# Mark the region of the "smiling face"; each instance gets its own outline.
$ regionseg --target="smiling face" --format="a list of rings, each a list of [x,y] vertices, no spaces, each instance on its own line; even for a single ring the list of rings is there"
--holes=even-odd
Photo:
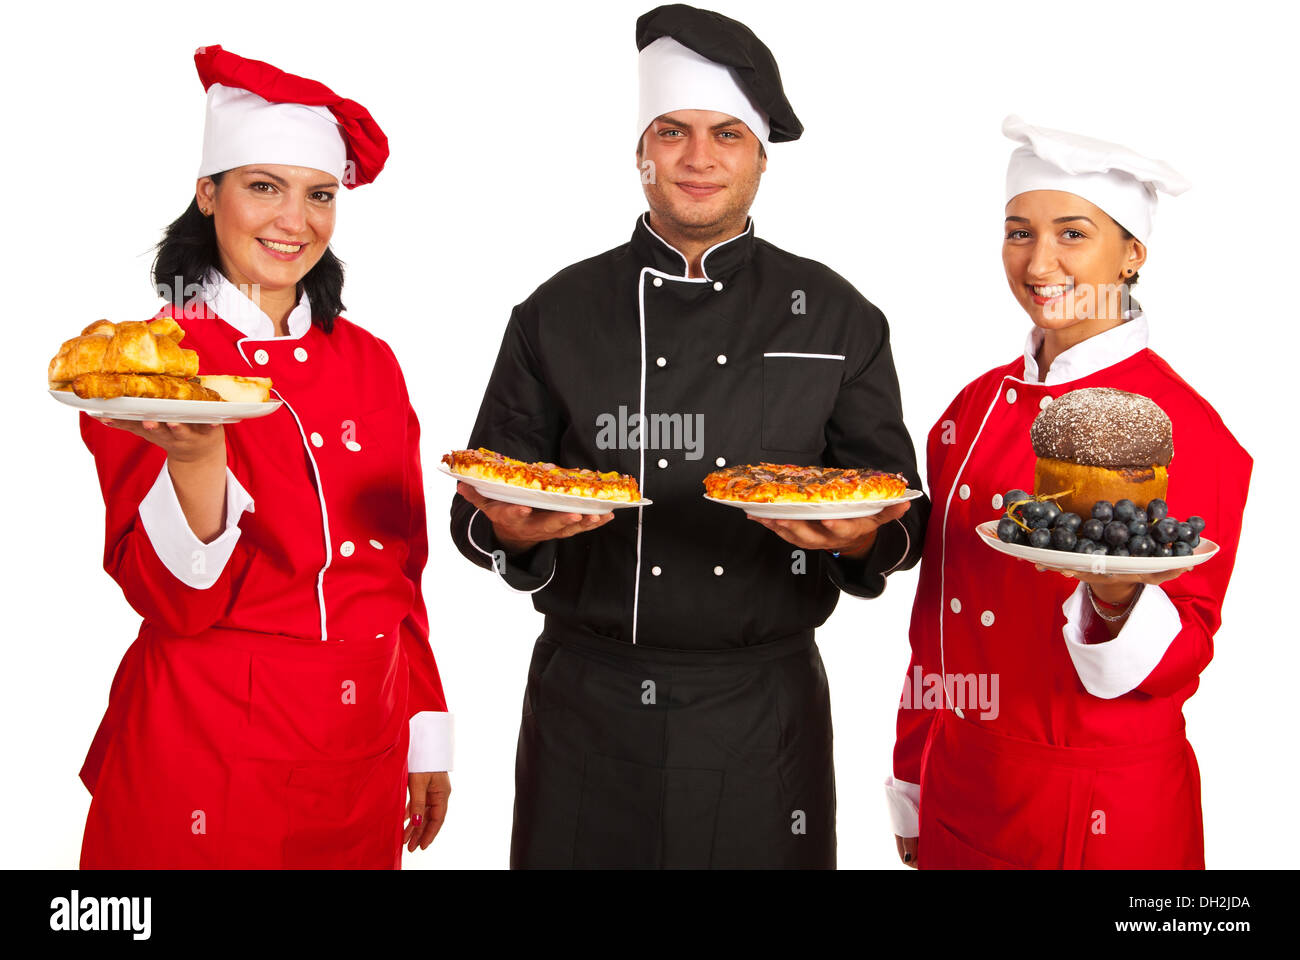
[[[658,117],[643,134],[638,162],[653,224],[675,234],[702,240],[742,230],[767,163],[758,138],[743,121],[722,112],[699,110],[681,110]]]
[[[1013,294],[1037,327],[1050,330],[1074,329],[1085,338],[1122,320],[1124,281],[1138,271],[1146,259],[1146,248],[1139,240],[1126,236],[1120,226],[1098,207],[1074,194],[1051,190],[1033,190],[1015,196],[1007,203],[1003,249],[1004,270]]]
[[[207,177],[199,179],[195,192],[199,207],[213,215],[222,272],[235,285],[258,285],[264,293],[292,291],[326,251],[335,226],[335,197],[341,186],[335,176],[310,168],[271,164],[255,164],[228,170],[219,186]]]

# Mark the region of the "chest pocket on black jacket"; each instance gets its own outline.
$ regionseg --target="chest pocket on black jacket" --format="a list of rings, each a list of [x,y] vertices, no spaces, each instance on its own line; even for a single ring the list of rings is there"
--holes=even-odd
[[[844,361],[843,356],[826,354],[768,353],[763,356],[763,375],[762,448],[774,450],[816,453],[823,449],[825,442],[825,426],[831,415],[841,383]]]

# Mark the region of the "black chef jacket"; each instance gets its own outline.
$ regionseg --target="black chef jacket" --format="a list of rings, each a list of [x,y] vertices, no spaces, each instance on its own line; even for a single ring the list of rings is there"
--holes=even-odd
[[[550,633],[576,629],[626,643],[673,648],[722,648],[764,644],[822,624],[834,609],[840,589],[869,599],[883,592],[886,572],[912,567],[920,556],[930,501],[917,498],[902,519],[881,527],[871,551],[859,561],[795,547],[735,509],[704,500],[703,477],[721,465],[773,462],[871,468],[904,474],[911,488],[921,489],[913,445],[905,427],[885,316],[850,284],[823,264],[788,253],[755,236],[752,219],[743,234],[709,248],[701,260],[702,278],[689,278],[685,257],[655,233],[643,214],[630,242],[560,271],[513,310],[469,443],[519,459],[631,474],[653,505],[615,510],[616,519],[593,531],[543,543],[496,566],[510,587],[530,593]],[[451,535],[465,557],[485,568],[503,554],[486,516],[457,494],[451,508]]]

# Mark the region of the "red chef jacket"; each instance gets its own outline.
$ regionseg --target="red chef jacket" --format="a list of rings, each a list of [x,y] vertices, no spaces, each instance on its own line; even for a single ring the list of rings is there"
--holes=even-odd
[[[898,716],[893,776],[888,782],[899,835],[917,836],[915,805],[919,793],[919,862],[922,867],[1203,867],[1199,771],[1184,734],[1183,703],[1197,689],[1199,673],[1209,662],[1239,538],[1252,461],[1212,407],[1147,346],[1146,319],[1140,316],[1061,353],[1042,383],[1033,358],[1039,339],[1032,333],[1025,357],[990,371],[963,388],[928,436],[928,480],[935,511],[929,524],[910,630],[912,653]],[[1016,487],[1032,490],[1035,459],[1028,432],[1037,413],[1064,392],[1101,385],[1138,393],[1153,399],[1172,420],[1174,449],[1167,498],[1172,516],[1206,518],[1205,537],[1219,544],[1219,555],[1172,581],[1144,588],[1120,634],[1111,641],[1088,603],[1082,584],[988,549],[973,528],[1001,514],[1003,492]]]
[[[186,331],[182,346],[199,352],[200,373],[269,376],[282,407],[269,416],[227,425],[227,530],[208,545],[195,538],[179,507],[161,448],[81,414],[81,435],[94,456],[107,510],[104,565],[144,621],[113,682],[108,708],[80,773],[93,796],[83,847],[82,866],[399,866],[407,770],[450,770],[452,727],[433,654],[420,582],[428,549],[417,422],[398,363],[388,344],[340,316],[329,335],[310,323],[310,305],[305,295],[290,316],[287,336],[276,337],[269,318],[225,278],[213,274],[193,308],[164,307]]]

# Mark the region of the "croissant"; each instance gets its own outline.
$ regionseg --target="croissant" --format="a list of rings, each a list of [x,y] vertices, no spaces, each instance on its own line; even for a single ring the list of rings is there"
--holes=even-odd
[[[191,380],[168,375],[151,375],[91,372],[79,375],[72,380],[72,390],[79,398],[114,398],[123,396],[149,398],[212,401],[222,401],[221,394],[203,386],[197,379]]]
[[[149,322],[129,321],[117,324],[102,320],[89,325],[81,335],[65,342],[49,365],[48,379],[53,387],[87,373],[164,374],[184,379],[197,376],[199,364],[198,352],[181,348],[179,342],[185,334],[173,318],[161,317]]]

